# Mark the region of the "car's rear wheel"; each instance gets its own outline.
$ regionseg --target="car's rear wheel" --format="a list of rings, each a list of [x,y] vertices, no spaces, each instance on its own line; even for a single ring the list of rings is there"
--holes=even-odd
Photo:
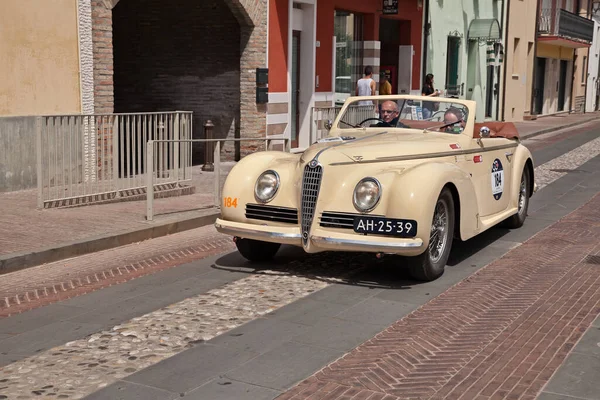
[[[256,262],[267,261],[273,258],[282,244],[259,241],[251,239],[237,238],[235,242],[238,250],[243,257],[250,261]]]
[[[518,207],[518,212],[504,221],[503,226],[509,229],[513,229],[520,228],[524,223],[527,216],[528,207],[529,203],[529,197],[528,190],[530,183],[530,176],[529,169],[525,167],[522,173],[521,180],[519,188]]]
[[[428,249],[419,256],[409,258],[411,276],[415,279],[423,281],[431,281],[436,279],[443,274],[450,252],[452,245],[454,233],[455,216],[454,211],[454,202],[450,189],[444,188],[437,200],[434,210],[430,232],[430,237]]]

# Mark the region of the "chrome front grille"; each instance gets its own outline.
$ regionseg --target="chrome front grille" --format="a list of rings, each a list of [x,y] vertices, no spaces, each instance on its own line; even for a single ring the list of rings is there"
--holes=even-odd
[[[318,165],[311,167],[310,165],[306,165],[303,176],[301,198],[301,223],[303,242],[307,243],[309,231],[312,223],[322,177],[322,166]]]
[[[245,215],[247,219],[253,219],[285,223],[298,224],[298,210],[293,208],[256,204],[251,204],[246,204]]]
[[[354,218],[363,214],[353,213],[347,213],[339,212],[325,211],[321,213],[320,222],[320,226],[328,228],[353,229],[354,223]],[[369,215],[372,216],[377,216],[375,215]]]

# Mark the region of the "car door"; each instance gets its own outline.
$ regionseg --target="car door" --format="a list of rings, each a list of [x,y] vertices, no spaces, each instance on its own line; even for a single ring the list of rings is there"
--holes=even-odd
[[[471,147],[472,151],[468,158],[471,165],[471,174],[476,194],[480,217],[490,216],[505,211],[508,207],[511,196],[510,183],[512,168],[513,154],[515,147],[507,147],[507,145],[512,146],[506,139],[500,138],[482,138],[479,140],[473,138]]]

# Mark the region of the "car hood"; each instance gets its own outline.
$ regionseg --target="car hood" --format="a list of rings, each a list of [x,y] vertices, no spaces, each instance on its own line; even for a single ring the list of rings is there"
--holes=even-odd
[[[317,143],[305,151],[302,157],[303,162],[308,162],[317,155],[319,161],[323,164],[352,161],[361,162],[392,157],[427,158],[430,154],[455,151],[460,149],[459,139],[458,135],[431,133],[424,133],[420,131],[416,133],[388,133],[376,134],[354,140],[341,142]]]

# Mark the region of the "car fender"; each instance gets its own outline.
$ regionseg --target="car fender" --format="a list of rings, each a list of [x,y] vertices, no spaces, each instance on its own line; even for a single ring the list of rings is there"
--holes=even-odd
[[[429,242],[430,231],[435,205],[442,190],[445,186],[449,186],[459,204],[459,215],[455,215],[455,224],[460,221],[460,237],[464,240],[475,235],[478,228],[477,212],[478,208],[475,191],[469,174],[453,164],[446,162],[432,162],[421,164],[404,172],[396,178],[393,187],[393,202],[388,203],[388,215],[392,218],[405,218],[417,220],[418,226],[417,236],[423,239],[425,247]]]
[[[513,163],[511,175],[511,199],[509,204],[509,208],[513,208],[518,206],[518,202],[519,196],[521,175],[523,170],[526,166],[530,169],[530,186],[527,193],[531,196],[533,194],[534,176],[534,171],[533,158],[531,152],[524,145],[520,145],[515,148],[513,155]]]
[[[250,203],[258,203],[254,195],[254,190],[257,178],[265,171],[271,169],[276,171],[280,178],[280,186],[275,196],[268,204],[284,207],[296,207],[295,187],[297,180],[299,155],[274,151],[266,152],[262,151],[248,155],[241,159],[231,170],[228,175],[222,190],[220,202],[221,206],[221,217],[227,220],[241,222],[246,222],[245,213],[245,204]]]

